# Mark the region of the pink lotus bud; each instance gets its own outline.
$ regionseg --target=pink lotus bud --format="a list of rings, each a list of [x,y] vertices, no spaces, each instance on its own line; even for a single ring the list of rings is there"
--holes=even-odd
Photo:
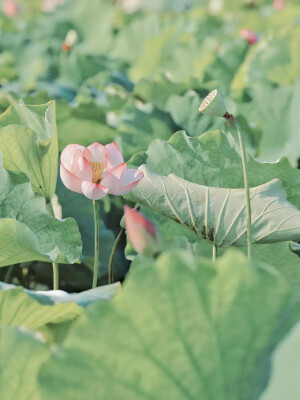
[[[246,28],[243,28],[240,32],[240,37],[246,39],[249,44],[252,45],[256,43],[259,39],[259,38],[255,33],[250,30]]]
[[[67,188],[78,193],[83,193],[88,199],[96,200],[100,199],[108,194],[115,195],[124,195],[130,192],[138,183],[143,177],[143,172],[136,169],[128,169],[121,152],[115,142],[105,145],[96,142],[87,147],[76,144],[69,144],[63,151],[61,155],[60,174],[62,181]]]
[[[3,13],[8,17],[10,18],[14,17],[18,15],[20,10],[19,5],[13,0],[6,0],[3,2],[2,9]]]
[[[125,225],[130,241],[132,245],[136,251],[143,254],[147,256],[152,256],[156,254],[160,248],[160,238],[158,233],[153,223],[141,214],[135,209],[131,209],[129,206],[124,206]]]
[[[273,0],[273,5],[274,9],[279,10],[281,10],[285,8],[285,0]]]

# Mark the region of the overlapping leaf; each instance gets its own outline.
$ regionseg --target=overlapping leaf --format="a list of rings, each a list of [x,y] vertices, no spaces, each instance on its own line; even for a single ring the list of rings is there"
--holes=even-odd
[[[0,398],[7,400],[41,400],[40,393],[37,383],[37,375],[41,365],[49,356],[50,352],[48,347],[42,342],[43,338],[40,333],[27,331],[13,327],[2,327],[0,330]]]
[[[50,323],[59,323],[74,319],[82,313],[82,308],[74,302],[52,305],[42,305],[23,291],[22,288],[13,288],[15,289],[0,290],[0,326],[20,326],[36,330]]]
[[[154,264],[150,261],[131,274],[122,292],[109,303],[98,304],[89,308],[85,317],[80,320],[66,339],[64,347],[57,350],[42,368],[39,377],[43,398],[50,400],[60,397],[66,400],[78,400],[86,397],[92,400],[100,398],[141,400],[146,399],[160,400],[167,399],[257,400],[267,381],[269,374],[270,355],[277,342],[293,323],[294,304],[285,281],[271,269],[263,268],[258,265],[247,265],[245,256],[232,251],[213,265],[203,259],[195,259],[188,253],[176,251],[162,255]]]
[[[32,191],[31,184],[29,178],[22,173],[15,173],[5,170],[2,165],[1,154],[0,155],[0,246],[1,250],[0,261],[0,266],[4,266],[16,263],[34,260],[49,261],[53,261],[65,263],[70,263],[79,262],[81,253],[81,240],[79,231],[76,223],[73,219],[59,220],[49,215],[46,209],[45,199]]]
[[[146,152],[139,153],[131,159],[131,163],[137,167],[142,164],[146,164],[155,172],[162,175],[167,175],[172,173],[177,176],[201,185],[228,188],[243,188],[243,175],[241,159],[237,145],[233,138],[230,134],[225,134],[221,131],[216,131],[208,132],[198,137],[189,137],[185,132],[181,131],[176,133],[166,142],[162,140],[156,140],[152,142]],[[250,187],[258,186],[275,178],[279,178],[282,183],[282,187],[286,190],[289,201],[300,208],[300,171],[292,167],[287,159],[283,157],[277,163],[260,163],[248,155],[247,160],[248,178]]]
[[[120,282],[115,282],[117,283],[106,285],[100,286],[96,288],[80,292],[81,293],[73,293],[71,294],[61,290],[40,291],[36,291],[27,289],[23,289],[24,294],[25,293],[33,299],[37,301],[42,305],[52,305],[66,303],[76,303],[80,306],[85,307],[90,304],[96,301],[109,299],[115,295],[120,289]],[[0,282],[0,296],[4,291],[11,290],[18,288],[15,285],[2,282]]]
[[[3,159],[4,167],[10,170],[23,172],[30,177],[34,191],[42,194],[46,199],[50,200],[55,191],[57,175],[58,157],[58,152],[57,135],[55,117],[55,103],[52,101],[44,105],[34,106],[27,106],[23,103],[19,103],[14,102],[0,117],[0,150],[3,155]]]
[[[208,240],[219,247],[234,246],[247,246],[246,210],[245,205],[245,194],[244,189],[234,189],[218,188],[200,185],[187,181],[172,174],[164,176],[153,173],[146,166],[140,168],[144,173],[144,177],[132,194],[130,198],[157,211],[194,231],[198,236]],[[286,200],[286,192],[281,188],[281,183],[277,178],[267,183],[250,189],[252,216],[252,226],[253,242],[260,243],[268,243],[291,240],[300,240],[300,211]]]

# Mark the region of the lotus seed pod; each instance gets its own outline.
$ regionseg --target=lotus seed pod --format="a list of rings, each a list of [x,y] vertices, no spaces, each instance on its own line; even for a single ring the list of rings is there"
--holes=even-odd
[[[207,95],[200,105],[199,110],[201,112],[204,114],[217,117],[223,117],[227,112],[222,95],[221,95],[217,89],[215,89]]]
[[[66,37],[64,42],[70,46],[71,47],[76,43],[78,39],[78,35],[76,31],[74,29],[70,29],[67,33]]]

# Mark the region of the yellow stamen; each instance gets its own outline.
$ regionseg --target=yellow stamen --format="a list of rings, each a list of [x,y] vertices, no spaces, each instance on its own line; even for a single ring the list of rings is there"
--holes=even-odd
[[[102,163],[98,162],[90,162],[90,163],[92,170],[92,181],[93,183],[97,183],[100,179],[104,170],[104,166]]]

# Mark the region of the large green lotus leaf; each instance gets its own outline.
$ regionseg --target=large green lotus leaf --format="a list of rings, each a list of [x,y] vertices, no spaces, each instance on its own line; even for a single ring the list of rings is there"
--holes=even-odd
[[[21,326],[30,329],[36,330],[50,323],[59,323],[73,319],[81,314],[83,309],[75,302],[62,303],[53,305],[45,305],[40,303],[24,292],[22,288],[13,288],[15,289],[0,290],[0,326]]]
[[[237,73],[232,83],[231,89],[235,92],[240,93],[246,87],[255,82],[268,81],[282,86],[292,84],[299,75],[299,55],[300,49],[299,41],[300,27],[296,25],[291,27],[272,31],[259,41],[256,45],[252,47],[240,69]]]
[[[133,106],[128,106],[123,110],[121,123],[118,129],[117,143],[120,147],[125,160],[131,157],[136,152],[146,149],[152,140],[158,137],[167,140],[172,135],[174,126],[171,119],[168,114],[152,108],[154,107],[142,109],[137,108]]]
[[[253,84],[249,93],[252,98],[252,102],[241,104],[239,108],[242,113],[247,116],[250,122],[256,123],[262,129],[262,137],[259,145],[258,158],[264,161],[275,161],[284,156],[288,157],[292,165],[296,165],[300,155],[300,140],[299,136],[300,116],[299,110],[300,98],[300,78],[291,86],[287,86],[274,88],[268,83]]]
[[[45,200],[42,196],[35,194],[32,190],[30,181],[28,177],[22,173],[15,173],[5,170],[2,166],[1,152],[0,155],[0,245],[1,249],[0,262],[0,266],[4,266],[16,263],[35,260],[46,261],[53,261],[65,263],[70,263],[79,262],[82,244],[79,231],[76,222],[72,219],[59,220],[53,217],[47,212]]]
[[[237,246],[247,246],[247,235],[245,201],[245,189],[217,188],[196,184],[172,174],[165,176],[154,173],[143,164],[140,168],[144,173],[144,177],[139,184],[128,197],[132,200],[144,205],[181,224],[186,226],[200,237],[210,241],[218,247]],[[296,241],[300,240],[300,211],[286,199],[286,192],[282,189],[280,180],[275,179],[264,184],[250,189],[252,220],[252,234],[254,243],[268,243],[292,240]]]
[[[37,106],[28,106],[22,103],[14,103],[0,117],[0,150],[3,155],[3,159],[4,167],[11,170],[24,172],[30,177],[34,191],[41,193],[47,199],[51,199],[55,191],[57,175],[58,157],[58,152],[57,135],[55,117],[55,103],[52,101],[46,104]]]
[[[188,137],[185,132],[181,131],[176,133],[166,142],[162,140],[156,140],[151,143],[147,151],[139,153],[130,160],[131,164],[137,167],[144,163],[146,164],[155,172],[162,175],[174,174],[189,181],[202,185],[229,188],[243,188],[243,175],[241,159],[238,147],[230,134],[225,134],[220,131],[207,132],[199,137]],[[286,190],[289,201],[300,208],[300,171],[292,167],[287,159],[283,157],[277,163],[261,163],[256,161],[251,157],[247,156],[248,179],[250,187],[258,186],[275,178],[279,178],[282,183],[282,187]]]
[[[37,332],[32,332],[13,327],[2,327],[0,330],[0,398],[7,400],[42,400],[40,394],[37,383],[37,375],[41,365],[49,356],[50,352],[48,347],[42,342],[43,338],[41,334]]]
[[[247,265],[246,256],[232,250],[214,264],[202,258],[195,258],[185,252],[178,251],[166,253],[155,262],[150,261],[131,273],[121,293],[110,302],[92,305],[73,328],[66,340],[63,348],[58,349],[42,367],[39,375],[42,397],[48,400],[60,398],[74,400],[86,397],[91,400],[105,398],[122,400],[165,399],[257,400],[267,381],[269,374],[270,354],[283,335],[289,330],[295,319],[295,303],[284,279],[270,268],[254,264]]]

